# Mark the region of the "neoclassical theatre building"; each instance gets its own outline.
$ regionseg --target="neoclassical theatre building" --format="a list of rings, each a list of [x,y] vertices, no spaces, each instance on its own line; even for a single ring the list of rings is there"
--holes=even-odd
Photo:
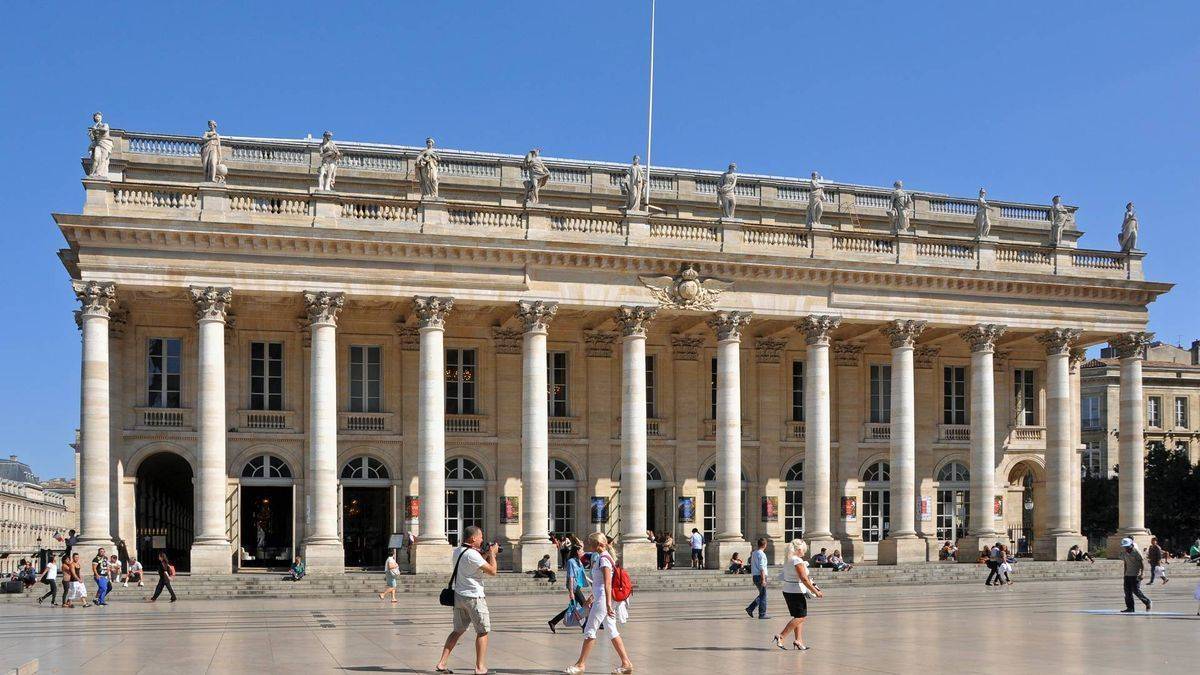
[[[693,527],[705,534],[710,567],[767,536],[772,557],[792,537],[882,564],[934,560],[939,542],[953,539],[964,549],[1003,539],[1040,558],[1059,559],[1080,537],[1080,377],[1083,348],[1110,342],[1120,359],[1120,534],[1143,538],[1141,365],[1149,304],[1170,285],[1144,281],[1131,204],[1115,251],[1083,248],[1073,206],[994,201],[831,181],[658,167],[525,156],[349,142],[220,136],[214,122],[201,137],[111,130],[97,114],[85,167],[83,213],[54,215],[67,246],[59,253],[78,298],[82,337],[81,536],[85,544],[120,541],[143,558],[162,548],[197,573],[285,565],[298,553],[315,573],[379,565],[396,533],[416,532],[415,571],[447,570],[450,546],[473,523],[503,545],[502,564],[528,570],[550,549],[549,534],[605,532],[617,538],[629,567],[654,566],[655,552],[646,531],[674,533],[682,558]]]

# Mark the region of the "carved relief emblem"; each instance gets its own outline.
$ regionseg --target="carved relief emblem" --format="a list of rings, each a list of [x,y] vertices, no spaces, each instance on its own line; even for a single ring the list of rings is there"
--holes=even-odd
[[[693,265],[689,264],[684,266],[680,274],[674,277],[666,276],[639,276],[639,280],[651,293],[663,308],[676,309],[713,310],[718,297],[733,283],[712,278],[701,279]]]

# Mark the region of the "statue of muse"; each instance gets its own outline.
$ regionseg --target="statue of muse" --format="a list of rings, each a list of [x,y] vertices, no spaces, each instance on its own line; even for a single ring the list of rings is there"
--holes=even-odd
[[[627,196],[626,211],[641,211],[645,202],[646,184],[647,180],[645,170],[640,164],[640,159],[639,155],[634,155],[625,180],[622,184]]]
[[[529,151],[523,160],[523,167],[529,175],[525,183],[526,192],[524,198],[524,204],[539,204],[539,189],[545,186],[550,177],[550,171],[540,156],[540,149],[534,148]]]
[[[326,191],[333,190],[336,177],[338,162],[342,156],[342,152],[332,140],[333,134],[329,131],[325,131],[319,149],[321,163],[318,176],[318,189]]]
[[[107,178],[113,145],[109,125],[103,122],[102,112],[95,112],[92,117],[94,122],[88,131],[89,139],[89,153],[91,157],[91,164],[88,175],[94,177]]]
[[[806,225],[810,229],[821,224],[821,219],[823,215],[825,194],[822,176],[816,171],[811,172],[811,183],[809,193],[809,199],[806,211]]]
[[[974,223],[977,229],[977,237],[981,238],[989,236],[991,224],[988,201],[986,199],[986,189],[980,188],[977,201],[976,212],[974,219]]]
[[[717,185],[717,200],[721,213],[721,219],[735,219],[736,200],[735,193],[737,182],[736,163],[730,163],[726,171],[721,175]]]
[[[1052,203],[1049,209],[1049,219],[1051,224],[1050,239],[1050,245],[1056,247],[1061,244],[1064,232],[1067,227],[1070,214],[1066,206],[1062,204],[1061,196],[1055,194],[1052,199]]]
[[[902,181],[898,180],[894,184],[894,188],[891,194],[889,207],[887,213],[891,221],[893,234],[910,233],[911,222],[910,222],[913,205],[911,196],[904,190]]]
[[[1137,250],[1137,242],[1139,231],[1139,225],[1137,217],[1134,210],[1134,204],[1130,202],[1127,204],[1121,229],[1118,239],[1122,251],[1127,253],[1133,250]]]
[[[423,198],[438,199],[439,179],[439,169],[440,157],[434,147],[435,143],[433,138],[429,136],[426,140],[426,147],[415,157],[415,165],[419,184]]]
[[[222,162],[222,151],[221,140],[217,130],[217,122],[209,120],[207,129],[202,136],[201,145],[201,160],[205,182],[225,182],[225,172]]]

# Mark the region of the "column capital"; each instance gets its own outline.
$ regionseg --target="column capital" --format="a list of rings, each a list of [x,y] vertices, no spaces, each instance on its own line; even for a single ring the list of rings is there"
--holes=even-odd
[[[88,281],[72,280],[72,287],[78,300],[81,304],[79,318],[90,316],[96,316],[109,317],[117,302],[115,282]]]
[[[864,348],[863,344],[850,342],[839,342],[834,344],[832,348],[835,363],[839,366],[846,366],[855,367],[860,365],[860,358]]]
[[[617,308],[615,319],[619,327],[622,337],[645,337],[648,324],[656,317],[657,309],[652,307],[623,305]]]
[[[226,322],[232,300],[232,289],[228,287],[198,287],[194,286],[189,288],[189,294],[195,306],[195,314],[198,322],[213,321]]]
[[[331,325],[336,325],[338,315],[345,304],[345,294],[340,292],[318,291],[304,291],[303,298],[305,303],[307,320],[310,326],[326,324]]]
[[[414,310],[418,323],[418,328],[432,328],[443,329],[445,320],[453,307],[454,301],[452,297],[438,296],[414,296]]]
[[[703,346],[705,340],[702,336],[681,334],[673,334],[671,337],[672,355],[674,360],[685,361],[697,361],[699,348]]]
[[[491,333],[492,338],[495,350],[497,354],[521,354],[522,331],[507,329],[499,327],[493,327]]]
[[[1154,332],[1136,331],[1118,335],[1109,341],[1110,346],[1120,359],[1133,358],[1142,359],[1146,348],[1154,338]]]
[[[830,342],[830,333],[840,326],[842,320],[840,316],[826,315],[812,315],[801,318],[796,324],[796,328],[805,335],[806,344],[828,346]]]
[[[988,324],[980,323],[962,330],[958,336],[968,344],[972,352],[994,352],[995,344],[998,338],[1006,332],[1008,326],[997,324]]]
[[[1077,329],[1070,329],[1056,328],[1037,335],[1035,339],[1045,347],[1047,356],[1069,354],[1071,348],[1081,335],[1081,331]]]
[[[928,322],[921,320],[892,320],[881,330],[889,339],[891,348],[912,347],[916,338],[925,330]]]
[[[755,340],[756,363],[765,364],[776,364],[781,362],[781,353],[786,346],[788,341],[786,339],[767,337],[760,337]]]
[[[750,322],[752,316],[749,312],[731,311],[722,311],[717,312],[706,321],[716,334],[718,342],[731,340],[740,341],[742,329]]]
[[[613,347],[616,337],[616,333],[608,331],[591,330],[589,331],[584,331],[585,353],[587,357],[596,358],[610,358],[612,355]]]
[[[517,315],[524,326],[524,331],[546,333],[549,324],[556,314],[558,307],[558,302],[535,300],[537,301],[521,300],[518,303]]]

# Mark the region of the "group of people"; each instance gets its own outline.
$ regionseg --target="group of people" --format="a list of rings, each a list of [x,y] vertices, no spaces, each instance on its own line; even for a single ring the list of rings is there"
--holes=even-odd
[[[993,546],[982,549],[979,558],[979,562],[984,563],[989,571],[988,575],[985,581],[985,585],[990,587],[1011,586],[1013,582],[1010,575],[1017,560],[1011,553],[1007,545],[996,541]]]
[[[124,567],[117,555],[107,555],[104,548],[100,548],[90,563],[90,569],[85,567],[78,552],[67,551],[59,558],[53,553],[48,554],[46,564],[35,580],[49,587],[45,594],[38,598],[38,604],[43,604],[46,599],[50,600],[52,606],[59,606],[59,585],[61,577],[61,606],[65,608],[87,607],[93,604],[104,606],[108,604],[108,595],[120,584],[126,588],[132,583],[139,587],[144,586],[144,568],[133,556]],[[178,598],[171,585],[175,570],[164,551],[158,553],[159,580],[154,593],[147,601],[155,602],[165,588],[170,594],[172,603]],[[84,580],[90,575],[95,586],[95,603],[89,603],[87,586]]]

